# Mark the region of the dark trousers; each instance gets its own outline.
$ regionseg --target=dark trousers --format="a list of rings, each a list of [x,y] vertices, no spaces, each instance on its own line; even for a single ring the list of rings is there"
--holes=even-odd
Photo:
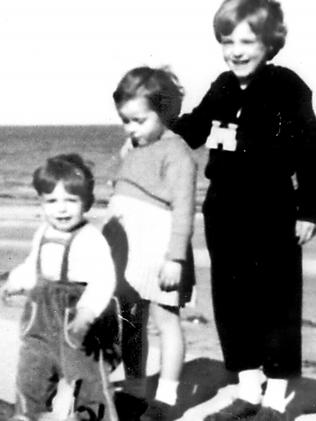
[[[253,219],[252,215],[235,212],[236,206],[222,207],[206,201],[204,211],[206,240],[211,259],[212,293],[215,319],[227,369],[238,372],[244,370],[262,367],[265,374],[272,378],[286,378],[300,374],[301,370],[302,272],[302,262],[301,249],[297,244],[294,232],[294,224],[291,220],[285,221],[276,215],[274,219],[260,218]]]

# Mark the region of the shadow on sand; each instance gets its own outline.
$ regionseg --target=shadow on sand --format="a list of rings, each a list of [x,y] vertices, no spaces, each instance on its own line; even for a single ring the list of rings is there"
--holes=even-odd
[[[179,400],[180,412],[184,412],[188,409],[208,400],[212,398],[217,393],[218,389],[237,382],[237,377],[226,371],[222,362],[205,358],[199,358],[186,363],[184,368],[179,391]],[[301,414],[316,412],[316,380],[309,378],[304,377],[291,380],[289,384],[288,394],[295,390],[295,396],[288,406],[288,421],[293,420]],[[153,395],[157,381],[157,375],[149,379],[150,394]]]
[[[220,388],[232,383],[236,383],[237,378],[230,373],[226,371],[222,362],[205,358],[199,358],[190,361],[185,364],[180,385],[179,394],[179,404],[182,412],[212,398]],[[288,394],[295,390],[295,396],[288,407],[289,416],[288,421],[294,420],[295,418],[304,413],[316,412],[316,380],[304,377],[290,380]],[[12,414],[13,410],[13,406],[4,401],[0,400],[0,421],[7,421]],[[149,398],[153,397],[158,379],[158,374],[148,378],[148,394]]]

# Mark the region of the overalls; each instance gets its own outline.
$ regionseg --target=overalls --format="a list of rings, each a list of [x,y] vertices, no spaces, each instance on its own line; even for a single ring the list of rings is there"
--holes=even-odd
[[[117,417],[112,398],[112,392],[107,379],[110,367],[101,357],[97,363],[92,357],[87,357],[81,348],[82,338],[76,338],[70,335],[67,328],[75,313],[77,303],[85,288],[85,283],[69,282],[68,277],[68,259],[71,243],[81,229],[77,229],[67,241],[45,239],[45,232],[42,237],[37,258],[36,268],[37,272],[37,284],[30,292],[23,312],[21,324],[21,345],[17,376],[16,416],[22,416],[33,421],[37,421],[41,413],[51,410],[51,402],[56,390],[57,383],[60,378],[65,378],[67,382],[77,384],[77,395],[74,410],[78,411],[79,419],[81,413],[85,412],[84,419],[116,421]],[[42,272],[40,255],[43,245],[50,242],[64,245],[64,250],[59,281],[52,281],[44,278]],[[78,392],[78,384],[82,386]]]

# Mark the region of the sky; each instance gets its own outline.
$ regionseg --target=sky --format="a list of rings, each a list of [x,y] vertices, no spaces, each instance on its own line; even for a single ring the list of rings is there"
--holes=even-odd
[[[0,0],[0,125],[78,125],[119,123],[112,99],[112,93],[123,74],[130,69],[138,65],[168,66],[177,74],[186,92],[182,111],[188,111],[199,102],[213,80],[225,67],[222,58],[220,45],[215,41],[212,29],[212,18],[222,0]],[[316,92],[316,27],[315,23],[316,9],[316,0],[281,0],[289,33],[286,46],[277,56],[275,63],[287,66],[298,72]]]

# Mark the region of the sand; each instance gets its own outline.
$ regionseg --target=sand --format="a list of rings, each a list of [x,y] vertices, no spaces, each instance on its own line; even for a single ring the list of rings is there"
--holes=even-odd
[[[213,318],[210,294],[210,262],[205,246],[203,230],[203,223],[201,215],[197,213],[195,224],[195,232],[193,241],[197,275],[197,285],[194,305],[185,309],[182,313],[182,321],[185,332],[187,347],[187,359],[182,380],[182,391],[183,399],[187,408],[207,400],[216,392],[218,388],[227,385],[232,379],[224,369],[221,352]],[[306,410],[311,409],[316,402],[316,249],[316,239],[313,239],[304,249],[304,320],[302,328],[303,336],[303,378],[295,381],[290,385],[296,389],[296,395],[292,405],[296,417]],[[3,202],[0,208],[0,273],[9,270],[25,257],[29,249],[32,236],[41,219],[40,211],[35,203],[24,204],[20,201],[7,200]],[[0,304],[0,330],[2,339],[0,343],[0,371],[2,381],[0,385],[0,399],[14,402],[14,380],[18,351],[18,322],[21,309],[21,303],[17,302],[9,307]],[[152,377],[159,369],[159,357],[158,342],[155,329],[150,328],[151,346],[151,356],[148,366],[148,372]],[[90,213],[90,220],[98,226],[102,226],[106,216],[106,209],[102,207],[96,207]],[[116,381],[123,378],[122,366],[115,373],[113,377]],[[193,420],[198,421],[198,416]]]

